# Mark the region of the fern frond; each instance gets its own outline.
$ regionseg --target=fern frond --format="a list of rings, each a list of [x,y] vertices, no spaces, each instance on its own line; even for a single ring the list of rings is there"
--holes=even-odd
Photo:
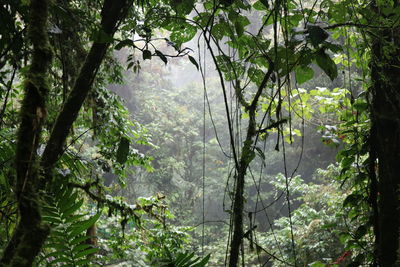
[[[79,196],[77,191],[70,187],[63,185],[52,191],[54,192],[46,197],[46,203],[43,209],[43,220],[51,226],[52,230],[45,246],[43,259],[47,264],[47,266],[85,266],[90,262],[86,256],[96,253],[99,250],[84,242],[92,236],[86,236],[86,231],[97,221],[101,214],[99,213],[86,219],[86,214],[77,214],[85,201]]]

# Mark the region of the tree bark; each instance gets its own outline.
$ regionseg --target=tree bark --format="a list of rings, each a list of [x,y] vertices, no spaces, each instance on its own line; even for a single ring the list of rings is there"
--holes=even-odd
[[[244,232],[243,227],[244,193],[246,173],[250,163],[255,158],[254,145],[254,138],[257,134],[256,112],[259,99],[263,90],[264,90],[274,69],[274,65],[272,61],[268,63],[270,64],[269,68],[257,90],[257,91],[250,104],[246,102],[240,90],[237,91],[237,96],[242,105],[247,109],[249,116],[248,126],[245,140],[242,149],[239,162],[236,168],[237,173],[236,178],[236,183],[233,204],[233,232],[229,256],[229,267],[236,267],[239,260],[239,255],[241,244],[242,246]]]
[[[48,177],[54,165],[63,153],[64,145],[73,123],[76,119],[81,108],[91,88],[98,70],[107,50],[109,43],[99,42],[94,42],[88,54],[72,89],[56,121],[48,142],[44,151],[41,164]],[[113,37],[119,23],[128,11],[131,0],[105,0],[102,11],[101,32],[109,36]]]
[[[21,118],[17,139],[16,162],[17,181],[16,182],[16,195],[18,202],[20,220],[11,240],[6,248],[0,264],[4,266],[8,265],[21,267],[26,266],[31,266],[49,232],[49,226],[42,224],[41,211],[39,201],[39,197],[36,188],[38,177],[38,161],[36,152],[40,141],[43,123],[46,117],[46,101],[48,94],[47,74],[52,60],[52,55],[47,32],[47,25],[49,4],[48,0],[30,0],[30,17],[28,31],[29,39],[33,47],[32,58],[31,64],[27,73],[24,86],[25,94],[22,104],[20,116]]]
[[[17,141],[17,152],[16,156],[17,176],[16,192],[21,219],[6,249],[0,262],[0,266],[13,266],[17,267],[32,266],[34,260],[40,251],[48,235],[50,227],[42,223],[39,189],[46,188],[46,184],[51,183],[51,179],[40,180],[39,175],[42,167],[46,178],[50,178],[55,164],[63,152],[65,142],[73,123],[76,119],[85,99],[92,86],[95,77],[110,43],[94,42],[87,56],[72,90],[58,117],[40,162],[36,153],[40,140],[43,123],[46,117],[46,99],[49,91],[47,86],[46,79],[52,56],[47,34],[48,0],[31,0],[31,18],[29,22],[29,35],[33,45],[32,63],[28,72],[25,84],[25,94],[21,111],[21,121]],[[105,0],[101,14],[102,18],[100,30],[111,38],[117,29],[119,23],[127,13],[132,0]]]
[[[400,27],[392,29],[382,29],[377,31],[371,36],[372,40],[371,62],[370,63],[372,84],[370,88],[370,92],[372,96],[371,115],[371,129],[375,130],[370,135],[375,136],[373,143],[376,149],[376,156],[378,160],[378,191],[377,195],[379,212],[378,219],[378,235],[376,239],[378,254],[378,262],[379,266],[398,266],[399,262],[398,258],[400,221],[400,196],[399,192],[400,184],[400,166],[399,162],[400,156],[400,56]]]

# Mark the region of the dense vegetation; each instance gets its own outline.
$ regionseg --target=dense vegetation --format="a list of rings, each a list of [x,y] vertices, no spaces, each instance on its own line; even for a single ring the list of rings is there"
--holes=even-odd
[[[400,165],[397,161],[400,157],[400,6],[397,0],[354,1],[350,0],[161,0],[80,0],[0,0],[0,21],[0,266],[262,266],[400,266]]]

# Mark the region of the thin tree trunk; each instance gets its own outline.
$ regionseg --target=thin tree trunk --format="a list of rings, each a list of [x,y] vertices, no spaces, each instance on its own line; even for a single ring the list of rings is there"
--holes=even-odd
[[[257,134],[256,113],[258,102],[262,92],[266,86],[274,69],[274,65],[272,61],[269,61],[269,68],[257,90],[257,91],[250,104],[246,102],[240,90],[237,91],[237,96],[242,105],[246,108],[249,114],[249,118],[247,132],[239,162],[236,171],[237,170],[235,191],[233,203],[233,234],[230,247],[229,260],[229,267],[236,267],[238,263],[240,248],[242,244],[244,231],[243,230],[243,221],[244,199],[245,176],[250,163],[255,158],[254,145],[254,138]]]
[[[229,267],[236,267],[238,263],[239,257],[240,247],[243,241],[243,219],[244,199],[244,195],[245,177],[248,167],[250,163],[253,159],[255,155],[253,148],[253,139],[256,133],[255,110],[249,117],[249,124],[248,126],[246,140],[243,145],[241,157],[239,163],[239,167],[238,172],[236,176],[236,183],[234,199],[233,204],[233,234],[230,249]]]

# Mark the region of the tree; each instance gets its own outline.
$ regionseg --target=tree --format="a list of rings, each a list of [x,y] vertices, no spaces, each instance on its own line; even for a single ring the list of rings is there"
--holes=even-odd
[[[5,266],[31,266],[35,258],[41,249],[50,229],[48,225],[43,223],[41,215],[40,192],[46,189],[54,180],[53,172],[55,164],[64,151],[64,144],[74,122],[90,90],[97,72],[110,43],[98,40],[93,43],[68,98],[58,116],[45,149],[41,158],[37,157],[36,152],[40,143],[43,125],[46,119],[46,107],[48,95],[50,89],[46,79],[48,74],[51,61],[51,51],[48,39],[47,29],[49,13],[49,0],[32,0],[30,4],[28,30],[33,49],[31,63],[26,77],[25,88],[25,95],[21,110],[21,120],[17,142],[16,164],[17,174],[16,191],[20,216],[20,220],[11,240],[4,252],[0,263]],[[113,36],[119,23],[127,13],[132,2],[123,0],[119,1],[109,1],[105,0],[101,14],[102,18],[98,33],[108,36]]]
[[[370,140],[371,174],[371,189],[370,196],[377,208],[375,208],[375,231],[377,250],[377,265],[382,266],[397,266],[400,262],[399,246],[400,212],[400,186],[398,157],[400,157],[400,124],[399,120],[400,104],[399,92],[400,82],[400,61],[399,57],[400,49],[400,28],[396,22],[399,16],[399,1],[386,2],[380,1],[373,1],[370,5],[369,14],[377,19],[372,22],[384,27],[369,31],[369,37],[371,41],[371,57],[370,61],[371,77],[371,85],[370,89],[371,99],[371,121]]]

